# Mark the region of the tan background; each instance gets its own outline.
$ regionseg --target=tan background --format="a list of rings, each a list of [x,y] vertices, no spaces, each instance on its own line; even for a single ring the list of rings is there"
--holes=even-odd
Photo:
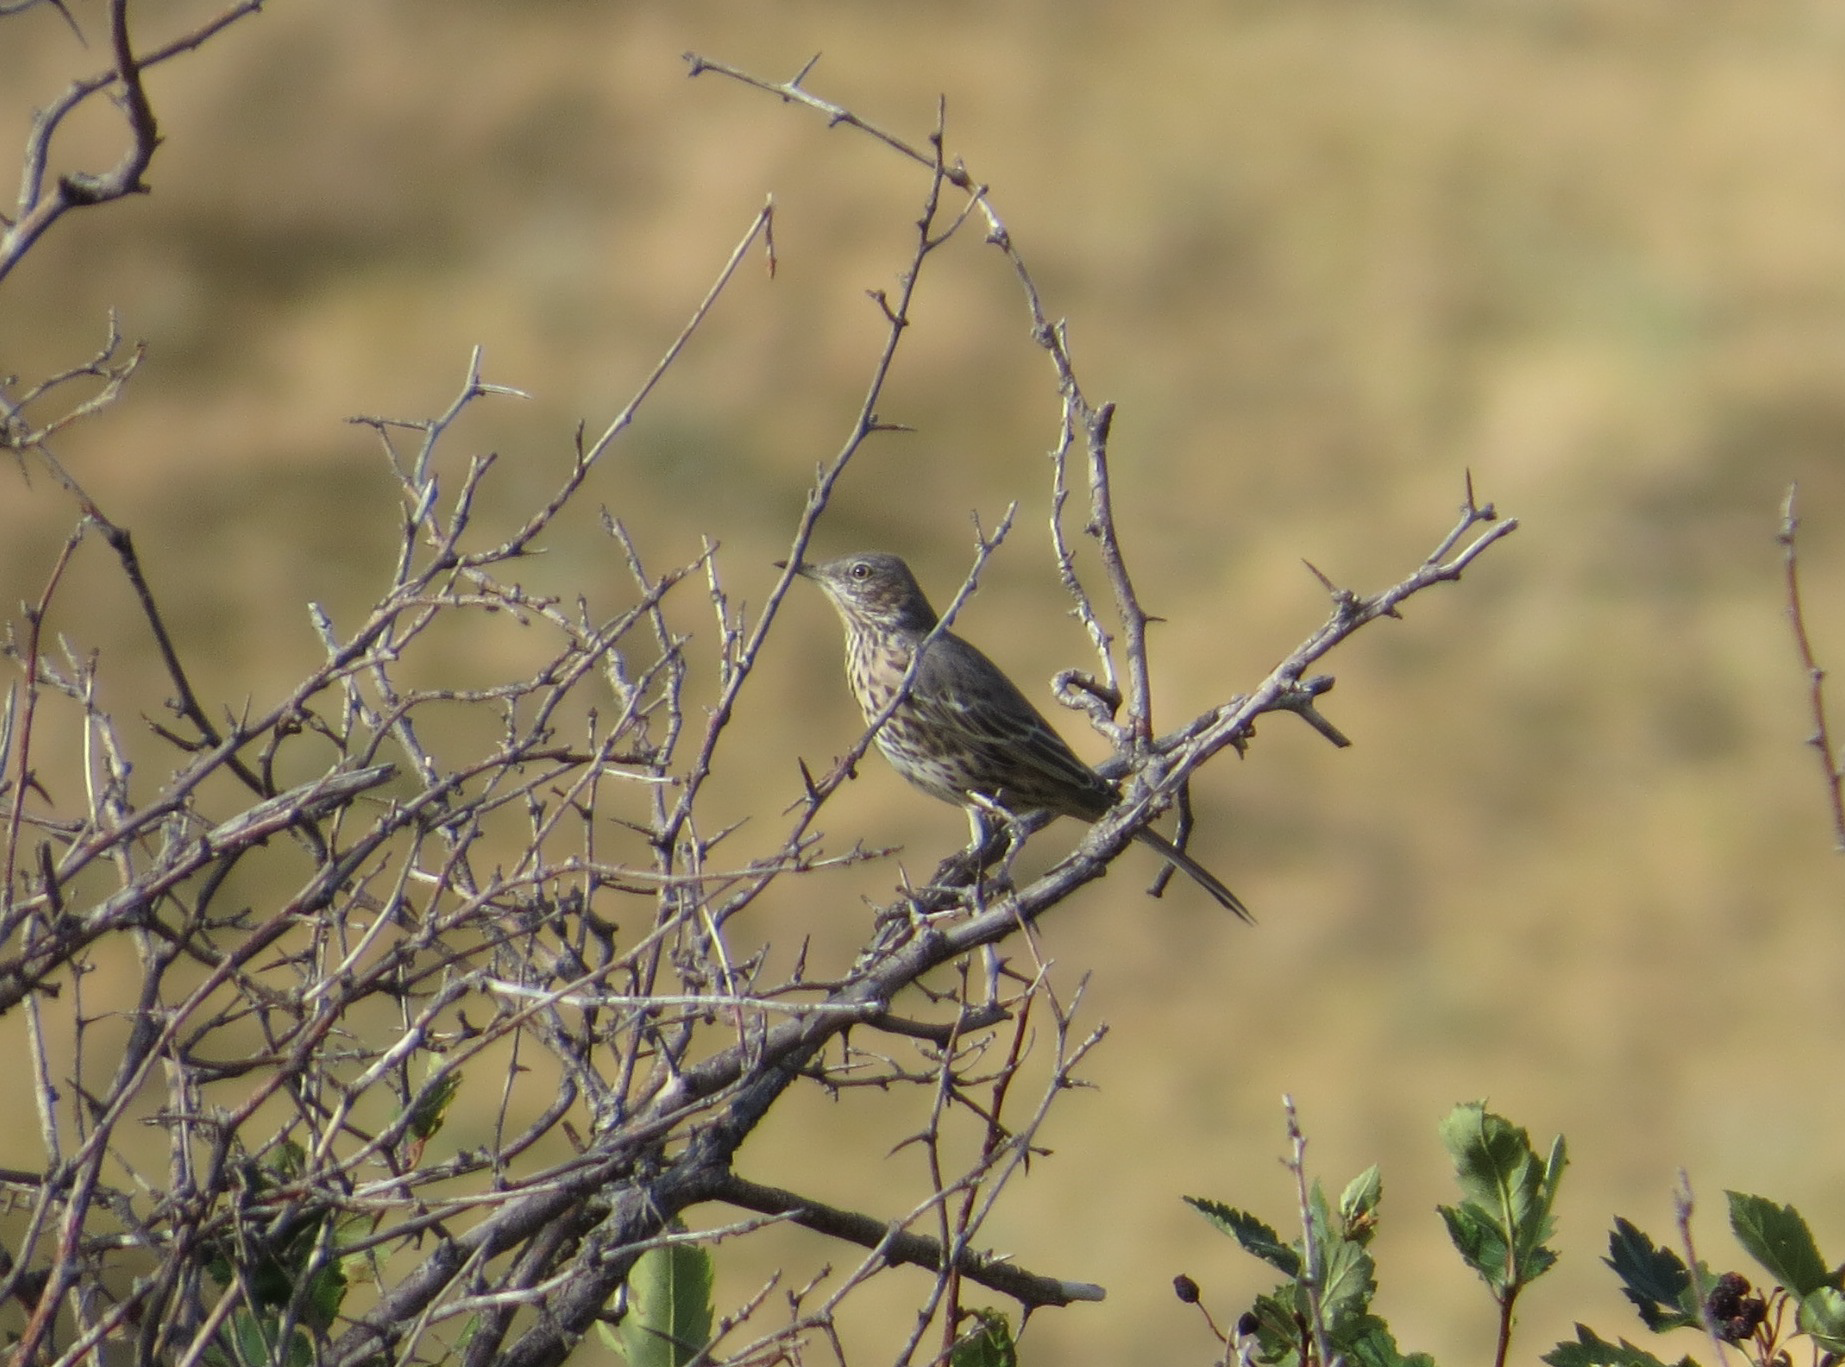
[[[372,445],[347,415],[439,412],[479,342],[490,378],[534,395],[485,407],[459,440],[501,452],[507,515],[552,483],[577,418],[606,420],[669,341],[766,194],[777,197],[778,279],[751,267],[593,488],[661,567],[719,539],[732,593],[759,602],[815,465],[843,441],[882,328],[865,298],[903,266],[923,180],[868,140],[716,78],[684,79],[686,48],[782,78],[822,51],[812,88],[915,138],[947,94],[951,146],[987,184],[1070,336],[1092,397],[1116,399],[1121,524],[1158,632],[1160,715],[1168,722],[1254,682],[1326,612],[1301,558],[1366,591],[1407,573],[1451,522],[1463,472],[1525,527],[1469,574],[1341,651],[1329,712],[1358,744],[1340,754],[1284,718],[1200,785],[1201,850],[1259,913],[1250,933],[1182,885],[1160,903],[1138,898],[1144,854],[1058,916],[1045,937],[1068,982],[1094,968],[1084,1019],[1113,1031],[1046,1135],[1057,1153],[1014,1189],[992,1235],[1033,1269],[1107,1284],[1110,1299],[1036,1321],[1026,1362],[1207,1361],[1212,1347],[1168,1285],[1184,1269],[1229,1316],[1264,1279],[1177,1200],[1206,1193],[1288,1222],[1278,1097],[1297,1096],[1329,1186],[1384,1163],[1383,1308],[1405,1347],[1478,1362],[1491,1347],[1491,1307],[1449,1254],[1432,1204],[1452,1194],[1434,1125],[1454,1101],[1479,1097],[1575,1154],[1560,1212],[1563,1265],[1525,1303],[1518,1357],[1531,1362],[1582,1318],[1607,1335],[1640,1333],[1598,1260],[1617,1212],[1664,1236],[1680,1164],[1705,1198],[1704,1254],[1725,1266],[1720,1190],[1738,1186],[1799,1204],[1836,1260],[1845,1238],[1837,1064],[1845,922],[1772,539],[1782,489],[1803,481],[1815,628],[1836,662],[1845,648],[1845,28],[1832,5],[1791,0],[1420,3],[468,3],[279,4],[153,82],[165,137],[146,198],[67,219],[0,291],[0,373],[40,375],[92,351],[111,304],[152,355],[126,401],[61,450],[139,543],[214,696],[272,698],[314,657],[305,601],[357,607],[385,570],[392,520]],[[969,558],[968,516],[1021,500],[1021,525],[963,623],[1030,686],[1085,657],[1044,552],[1055,394],[1003,261],[971,234],[932,266],[883,414],[919,432],[874,440],[822,529],[822,550],[898,549],[945,598]],[[821,764],[855,735],[831,614],[810,598],[766,657],[728,799],[765,820],[798,791],[794,757]],[[870,1204],[916,1174],[859,1102],[780,1119],[744,1152],[753,1176]],[[98,62],[45,10],[3,27],[0,146],[18,147],[31,109]],[[917,871],[960,838],[963,821],[870,766],[834,816],[840,837],[904,844]],[[48,485],[0,492],[0,602],[34,596],[72,515]],[[752,933],[845,954],[895,870],[878,868],[787,904]],[[95,613],[60,628],[111,648],[111,686],[132,700],[148,653],[112,586]],[[534,579],[619,603],[610,550],[585,520]],[[726,1264],[733,1295],[775,1263],[797,1281],[826,1251],[798,1240]],[[109,119],[86,123],[90,162],[114,156]]]

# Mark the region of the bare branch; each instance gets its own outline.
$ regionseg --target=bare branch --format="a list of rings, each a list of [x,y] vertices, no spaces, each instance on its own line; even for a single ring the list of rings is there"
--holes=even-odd
[[[1835,850],[1845,851],[1845,774],[1839,767],[1830,734],[1824,694],[1825,669],[1818,663],[1808,634],[1800,591],[1796,537],[1799,522],[1796,513],[1797,485],[1790,485],[1783,503],[1778,542],[1783,546],[1786,608],[1801,666],[1807,674],[1809,707],[1813,718],[1813,731],[1807,739],[1819,758],[1832,814]]]
[[[112,64],[106,71],[74,83],[65,93],[38,113],[26,142],[22,188],[15,211],[0,233],[0,282],[58,219],[74,208],[103,204],[147,190],[143,180],[159,141],[157,122],[142,81],[146,69],[198,48],[229,25],[260,9],[262,0],[240,0],[206,23],[148,52],[136,54],[128,35],[128,0],[109,0],[107,15]],[[70,114],[99,92],[116,89],[129,135],[119,162],[106,172],[70,172],[46,186],[52,142]]]
[[[717,1199],[744,1209],[785,1217],[803,1227],[874,1251],[892,1265],[909,1264],[937,1270],[943,1266],[943,1248],[939,1241],[894,1230],[889,1223],[807,1199],[784,1189],[766,1186],[732,1175],[717,1187]],[[1090,1283],[1063,1281],[1030,1273],[998,1257],[961,1250],[953,1260],[956,1273],[1029,1306],[1059,1306],[1081,1301],[1102,1301],[1105,1289]]]
[[[90,363],[0,400],[0,431],[26,474],[44,468],[79,511],[75,527],[3,646],[16,677],[0,701],[0,1011],[23,1006],[40,1152],[0,1171],[20,1214],[0,1293],[22,1307],[21,1360],[79,1357],[114,1339],[143,1361],[233,1360],[258,1336],[272,1357],[357,1365],[451,1357],[499,1366],[556,1363],[615,1313],[640,1258],[796,1223],[827,1237],[851,1265],[761,1287],[717,1321],[705,1362],[847,1358],[835,1317],[872,1278],[924,1276],[896,1360],[952,1353],[979,1286],[1040,1308],[1102,1298],[1097,1285],[1030,1272],[985,1249],[998,1202],[1045,1154],[1044,1127],[1106,1032],[1080,1024],[1084,991],[1061,995],[1032,931],[1169,804],[1189,830],[1188,777],[1268,711],[1292,711],[1343,744],[1318,708],[1332,680],[1305,670],[1353,631],[1464,569],[1515,525],[1467,498],[1461,521],[1405,580],[1368,598],[1330,585],[1334,613],[1256,689],[1155,738],[1143,611],[1114,522],[1109,406],[1085,399],[1066,344],[987,193],[947,151],[946,112],[913,144],[805,91],[810,66],[780,85],[691,59],[875,138],[928,172],[898,285],[871,298],[882,326],[864,395],[790,534],[788,568],[752,619],[709,537],[656,565],[611,510],[596,548],[627,567],[621,603],[602,611],[522,587],[528,558],[581,534],[563,514],[718,308],[758,242],[774,270],[773,205],[756,212],[671,343],[598,436],[560,439],[550,489],[513,508],[510,535],[483,530],[513,490],[496,460],[457,449],[464,417],[522,392],[487,379],[476,347],[456,393],[431,418],[363,418],[388,473],[399,541],[362,610],[308,605],[315,662],[280,695],[226,707],[200,693],[201,669],[152,563],[48,449],[64,425],[117,395],[136,365],[115,329]],[[875,740],[877,717],[833,767],[801,765],[798,795],[768,839],[737,853],[738,766],[720,764],[794,574],[840,484],[874,435],[908,430],[879,409],[938,252],[973,221],[1006,256],[1057,378],[1052,527],[1058,563],[1101,660],[1094,676],[1066,670],[1058,688],[1116,741],[1123,799],[1070,856],[1027,884],[986,875],[1046,818],[1035,814],[980,838],[875,912],[855,959],[826,979],[739,913],[773,890],[828,900],[813,874],[891,855],[823,828],[828,802]],[[239,4],[177,42],[137,55],[128,40],[126,0],[111,0],[111,66],[35,125],[13,259],[64,209],[139,189],[158,135],[141,73],[256,8]],[[736,1175],[741,1145],[788,1096],[850,1089],[902,1115],[904,1181],[880,1211],[850,1211]],[[66,646],[44,628],[86,553],[130,590],[173,702],[128,744],[104,700],[119,640]],[[132,150],[113,173],[48,182],[48,144],[71,108],[104,89],[121,95]],[[1061,519],[1067,492],[1081,481],[1126,655],[1086,594]],[[1013,507],[993,526],[976,519],[972,563],[939,628],[947,630],[1014,522]],[[485,677],[457,684],[449,642],[463,632]],[[720,1202],[766,1217],[696,1226]],[[471,1109],[464,1142],[442,1127],[458,1106]],[[360,1259],[372,1286],[348,1295]]]

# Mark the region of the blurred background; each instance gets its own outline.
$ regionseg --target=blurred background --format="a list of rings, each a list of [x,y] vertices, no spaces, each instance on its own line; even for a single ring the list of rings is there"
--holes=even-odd
[[[949,146],[991,193],[1069,338],[1091,399],[1116,401],[1117,514],[1145,604],[1156,614],[1157,720],[1167,726],[1256,682],[1328,612],[1303,559],[1360,592],[1407,575],[1453,522],[1464,480],[1524,525],[1467,574],[1341,649],[1326,711],[1357,743],[1341,753],[1284,716],[1200,781],[1196,849],[1257,911],[1252,933],[1181,881],[1159,902],[1139,895],[1155,863],[1136,850],[1045,926],[1043,948],[1109,1035],[1044,1135],[1055,1153],[1012,1189],[987,1234],[1034,1271],[1106,1284],[1108,1300],[1036,1318],[1025,1362],[1209,1361],[1215,1348],[1169,1284],[1183,1270],[1229,1318],[1267,1279],[1178,1199],[1207,1194],[1291,1226],[1280,1096],[1295,1096],[1328,1187],[1383,1163],[1382,1308],[1404,1346],[1463,1363],[1491,1352],[1493,1312],[1450,1253],[1433,1205],[1454,1195],[1435,1125],[1454,1102],[1478,1098],[1571,1151],[1553,1272],[1523,1302],[1517,1356],[1530,1362],[1583,1319],[1608,1337],[1640,1333],[1600,1259],[1616,1213],[1665,1238],[1681,1165],[1702,1199],[1701,1255],[1733,1266],[1720,1192],[1732,1186],[1799,1205],[1834,1258],[1845,1244],[1844,1093],[1831,1088],[1844,1014],[1845,909],[1774,541],[1786,486],[1801,482],[1809,614],[1823,656],[1845,662],[1845,16],[1821,0],[1248,0],[951,2],[351,0],[274,6],[150,78],[164,139],[142,198],[66,218],[0,289],[0,373],[35,378],[90,356],[113,308],[150,354],[121,404],[65,436],[59,453],[137,542],[210,698],[272,700],[317,659],[306,602],[351,620],[386,575],[396,522],[374,437],[345,418],[440,413],[482,345],[487,379],[531,393],[476,406],[456,440],[502,456],[492,516],[518,517],[561,476],[578,419],[599,431],[667,347],[766,197],[775,196],[776,278],[750,263],[591,488],[661,570],[716,540],[732,596],[760,603],[816,467],[845,441],[885,327],[866,290],[890,289],[907,261],[926,177],[869,139],[712,75],[686,80],[685,50],[784,80],[821,52],[809,88],[919,143],[946,96]],[[944,602],[971,561],[970,513],[1021,518],[960,623],[1041,700],[1056,669],[1090,663],[1048,558],[1049,461],[1059,400],[1006,263],[971,231],[930,262],[881,416],[917,430],[872,440],[821,526],[817,551],[898,550]],[[818,770],[857,736],[833,615],[814,594],[792,599],[724,760],[731,802],[772,841],[804,758]],[[781,1115],[745,1151],[750,1176],[882,1212],[919,1163],[856,1101]],[[90,50],[47,8],[6,21],[0,48],[0,150],[20,147],[34,109],[101,64],[97,5],[71,0]],[[963,839],[964,819],[871,764],[829,811],[837,843],[895,844],[918,875]],[[899,872],[889,863],[807,885],[748,932],[842,965]],[[126,595],[101,557],[78,566],[89,607],[53,626],[105,651],[107,685],[131,719],[166,693]],[[75,512],[49,481],[8,476],[0,500],[0,602],[36,599]],[[533,570],[533,584],[615,611],[630,592],[589,516]],[[736,1248],[726,1290],[742,1296],[777,1265],[797,1284],[837,1250],[798,1236]],[[57,147],[56,170],[113,164],[118,126],[97,109]],[[135,11],[144,45],[212,11],[188,1]],[[1073,715],[1060,724],[1088,757],[1105,752]]]

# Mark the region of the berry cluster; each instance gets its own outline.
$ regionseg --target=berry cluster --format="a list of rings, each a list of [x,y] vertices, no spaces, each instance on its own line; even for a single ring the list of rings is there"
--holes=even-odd
[[[1706,1302],[1706,1309],[1721,1337],[1728,1342],[1740,1342],[1751,1337],[1766,1318],[1767,1306],[1763,1297],[1750,1295],[1751,1285],[1741,1273],[1729,1272],[1720,1277],[1710,1292]]]

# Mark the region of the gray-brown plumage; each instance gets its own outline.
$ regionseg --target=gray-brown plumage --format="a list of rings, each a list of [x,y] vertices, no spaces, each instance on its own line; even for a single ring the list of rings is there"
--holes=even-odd
[[[1094,822],[1118,801],[1117,787],[1085,765],[1014,683],[976,647],[946,631],[930,643],[906,696],[877,732],[876,745],[901,775],[933,797],[978,811],[996,807],[1016,815],[1042,810]],[[845,623],[847,678],[868,724],[890,705],[925,638],[939,619],[905,562],[893,555],[868,551],[796,569],[825,591]],[[1202,886],[1217,902],[1246,920],[1254,920],[1244,905],[1221,881],[1156,832],[1143,827],[1133,834]]]

